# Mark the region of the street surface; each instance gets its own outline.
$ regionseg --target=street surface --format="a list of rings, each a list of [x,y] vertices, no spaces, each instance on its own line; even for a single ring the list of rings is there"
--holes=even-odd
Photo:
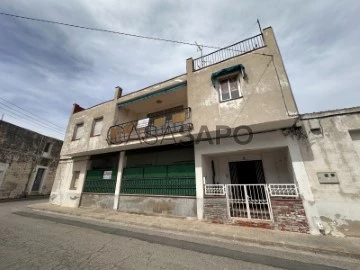
[[[26,205],[45,201],[41,200],[38,201],[21,201],[0,203],[0,269],[7,269],[168,269],[283,269],[359,269],[359,261],[346,258],[339,258],[274,248],[266,248],[254,245],[246,245],[229,241],[217,241],[203,237],[148,231],[127,226],[118,226],[81,219],[70,218],[62,216],[32,212],[27,209]]]

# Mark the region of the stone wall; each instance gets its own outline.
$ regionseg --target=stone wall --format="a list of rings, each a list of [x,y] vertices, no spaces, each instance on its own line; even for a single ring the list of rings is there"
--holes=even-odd
[[[0,121],[0,199],[15,198],[23,197],[29,195],[49,195],[54,181],[56,169],[58,164],[60,150],[62,145],[62,141],[42,135],[38,133],[25,129],[4,121]],[[38,168],[45,168],[45,172],[38,192],[31,192],[32,185]],[[52,144],[48,152],[43,152],[47,143]]]
[[[269,229],[288,231],[304,233],[308,233],[309,229],[305,213],[301,199],[287,198],[271,198],[274,221],[265,221],[241,219],[229,218],[227,212],[227,206],[226,197],[216,197],[206,197],[204,200],[204,220],[208,222],[214,223],[236,225],[240,226],[255,227]]]

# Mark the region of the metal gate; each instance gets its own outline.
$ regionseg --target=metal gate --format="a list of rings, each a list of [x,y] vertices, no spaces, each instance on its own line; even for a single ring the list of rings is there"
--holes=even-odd
[[[241,218],[263,220],[272,220],[273,218],[270,200],[268,190],[266,184],[226,184],[226,192],[228,211],[229,217],[236,218]]]

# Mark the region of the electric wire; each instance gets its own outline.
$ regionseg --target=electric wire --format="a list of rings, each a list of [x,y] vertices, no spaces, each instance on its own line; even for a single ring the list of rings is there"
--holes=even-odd
[[[12,102],[10,102],[10,101],[0,97],[0,99],[7,103],[11,104],[12,106],[16,107],[22,111],[24,111],[36,118],[37,118],[43,122],[47,122],[44,124],[50,124],[57,128],[62,129],[60,130],[64,130],[65,128],[47,120],[47,119],[40,117],[37,115],[25,109],[24,108],[17,105]]]

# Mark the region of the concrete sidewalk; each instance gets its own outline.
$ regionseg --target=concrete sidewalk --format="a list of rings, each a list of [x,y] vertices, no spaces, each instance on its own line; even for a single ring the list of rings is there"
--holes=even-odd
[[[261,245],[273,247],[284,247],[295,250],[320,253],[353,258],[360,259],[360,238],[340,238],[332,236],[316,236],[299,233],[286,232],[263,229],[217,224],[213,224],[202,222],[195,220],[157,216],[150,216],[118,212],[113,210],[109,210],[89,208],[73,208],[61,207],[47,203],[40,203],[27,206],[32,210],[40,212],[65,215],[71,217],[80,217],[88,219],[122,225],[131,225],[148,229],[154,228],[162,231],[175,232],[205,236],[215,238]]]

